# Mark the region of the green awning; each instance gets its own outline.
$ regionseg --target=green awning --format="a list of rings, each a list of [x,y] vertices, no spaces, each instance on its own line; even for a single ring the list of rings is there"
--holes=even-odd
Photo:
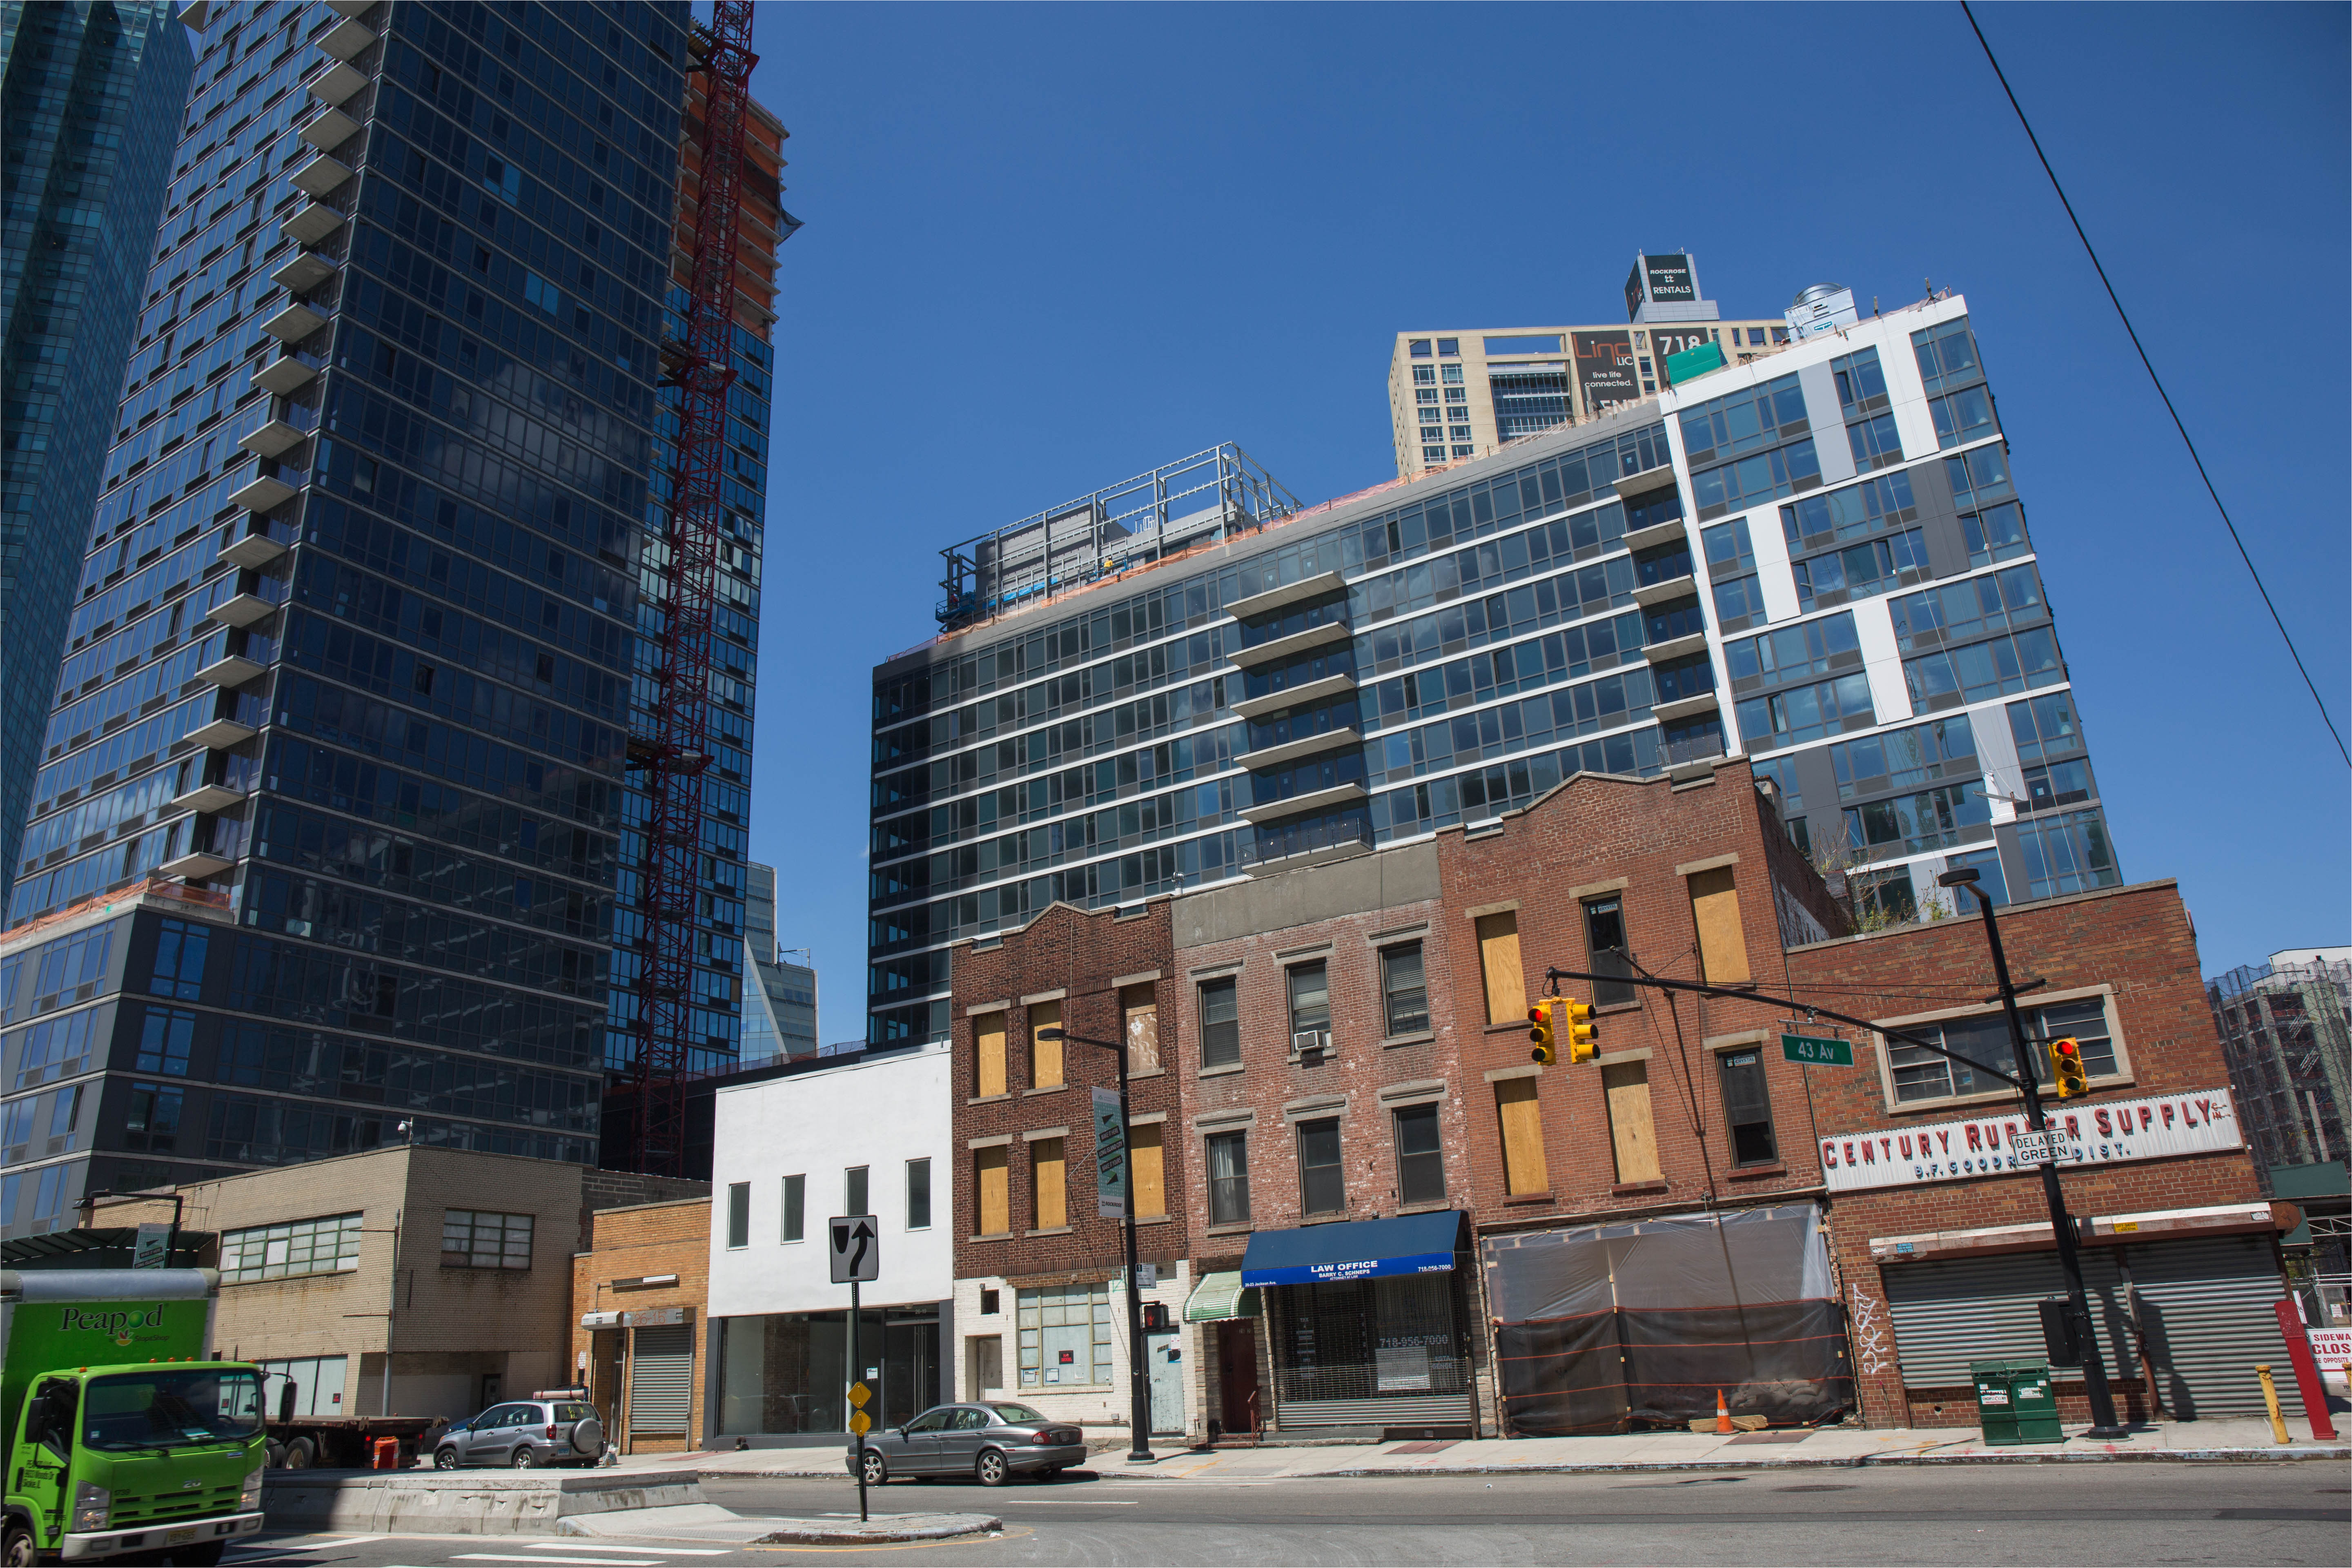
[[[1185,1321],[1201,1322],[1260,1317],[1261,1311],[1259,1290],[1243,1286],[1240,1270],[1226,1272],[1213,1272],[1203,1275],[1186,1302],[1183,1315]]]

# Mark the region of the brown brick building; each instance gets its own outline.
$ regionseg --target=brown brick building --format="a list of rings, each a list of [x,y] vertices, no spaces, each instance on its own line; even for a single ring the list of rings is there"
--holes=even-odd
[[[703,1405],[711,1356],[708,1310],[711,1200],[708,1195],[604,1210],[593,1216],[583,1249],[572,1258],[572,1326],[569,1363],[606,1422],[608,1436],[624,1452],[687,1452],[698,1447],[709,1428]]]

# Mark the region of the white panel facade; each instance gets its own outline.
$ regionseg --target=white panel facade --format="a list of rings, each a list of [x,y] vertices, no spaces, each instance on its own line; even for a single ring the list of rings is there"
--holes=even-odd
[[[1881,725],[1901,721],[1913,716],[1892,621],[1889,600],[1882,595],[1851,605],[1857,640],[1870,682],[1874,714]]]
[[[1798,374],[1824,486],[1833,486],[1854,478],[1857,472],[1851,447],[1844,435],[1842,408],[1833,375],[1825,356],[1800,368]],[[1837,344],[1839,354],[1853,352],[1853,346],[1833,338],[1827,342]],[[1820,353],[1820,345],[1811,344],[1793,352],[1811,355]]]

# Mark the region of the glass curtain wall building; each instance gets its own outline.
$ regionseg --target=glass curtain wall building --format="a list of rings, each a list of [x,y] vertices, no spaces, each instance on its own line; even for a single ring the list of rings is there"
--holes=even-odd
[[[979,590],[947,604],[939,638],[877,668],[868,1005],[874,1040],[945,1035],[948,944],[1018,925],[1056,898],[1092,909],[1248,874],[1266,863],[1348,844],[1396,842],[1521,806],[1579,770],[1641,774],[1744,752],[1772,784],[1793,837],[1849,882],[1865,910],[1896,919],[1919,910],[1946,864],[1978,866],[1996,897],[2039,898],[2117,880],[2083,734],[1962,300],[1946,298],[1811,340],[1433,475],[1301,511],[1263,516],[1118,574],[991,597],[983,550]]]
[[[739,1067],[748,1069],[818,1054],[816,975],[813,966],[782,963],[777,948],[775,874],[772,868],[752,862],[747,866],[744,935],[745,975]]]
[[[688,42],[685,5],[327,4],[192,6],[200,55],[37,777],[26,857],[10,904],[0,1088],[79,1094],[73,1158],[107,1166],[58,1176],[59,1193],[303,1160],[394,1139],[583,1162],[596,1157],[643,524],[654,514],[660,359]],[[107,931],[104,960],[76,953],[87,930]],[[27,1208],[0,1217],[17,1226],[50,1223]]]
[[[5,341],[0,341],[0,638],[13,679],[0,685],[0,906],[11,886],[51,696],[47,678],[57,663],[121,384],[194,58],[187,30],[173,21],[172,0],[82,0],[69,4],[0,0],[0,279],[5,279]]]

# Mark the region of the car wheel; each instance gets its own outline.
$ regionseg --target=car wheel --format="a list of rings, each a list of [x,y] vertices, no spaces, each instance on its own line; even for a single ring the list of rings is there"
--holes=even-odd
[[[450,1470],[459,1468],[460,1460],[457,1448],[453,1446],[437,1448],[434,1456],[434,1466],[436,1469]]]
[[[285,1468],[291,1469],[303,1469],[311,1468],[316,1464],[318,1450],[316,1441],[309,1436],[299,1436],[287,1442],[285,1453]]]
[[[5,1533],[0,1533],[0,1564],[5,1564],[5,1568],[34,1568],[37,1554],[37,1543],[31,1531],[13,1519],[5,1525]]]
[[[999,1487],[1005,1485],[1011,1477],[1011,1469],[1004,1455],[1001,1450],[991,1448],[982,1451],[977,1461],[975,1473],[982,1486]]]
[[[868,1448],[862,1454],[862,1479],[867,1487],[877,1487],[887,1484],[889,1479],[887,1462],[879,1452]]]
[[[509,1462],[512,1468],[524,1469],[534,1468],[537,1463],[536,1449],[526,1444],[517,1447]]]

